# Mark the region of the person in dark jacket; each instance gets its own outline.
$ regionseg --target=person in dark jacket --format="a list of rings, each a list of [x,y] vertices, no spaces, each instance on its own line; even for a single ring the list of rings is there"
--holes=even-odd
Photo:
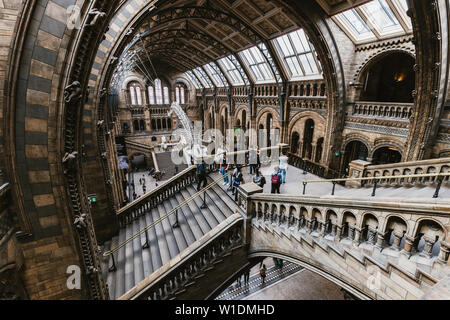
[[[200,191],[202,183],[203,183],[203,188],[206,187],[207,183],[206,172],[206,165],[205,161],[202,161],[202,163],[198,165],[197,170],[197,181],[198,179],[197,191]]]

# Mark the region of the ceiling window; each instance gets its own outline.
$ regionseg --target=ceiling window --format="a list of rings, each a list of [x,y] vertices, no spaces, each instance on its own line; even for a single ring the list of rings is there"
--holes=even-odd
[[[232,61],[230,58],[231,56],[230,57],[226,57],[219,60],[218,62],[221,66],[225,72],[230,82],[234,85],[242,85],[244,84],[244,80],[241,75],[241,74],[237,68],[237,67]]]
[[[202,87],[202,86],[198,80],[195,76],[192,71],[188,71],[185,73],[189,79],[194,85],[196,89],[201,89]]]
[[[204,65],[204,68],[213,81],[216,87],[223,87],[225,86],[225,82],[223,77],[224,76],[218,73],[221,72],[217,67],[212,64],[214,63],[211,63],[209,64]]]
[[[297,78],[314,75],[319,75],[321,72],[320,64],[317,60],[312,46],[303,30],[301,29],[275,39],[276,46],[284,61],[286,66],[290,72],[292,78]]]
[[[243,51],[240,54],[254,78],[255,82],[262,82],[275,81],[271,70],[269,65],[259,49],[257,47],[253,47]]]
[[[197,77],[198,77],[205,88],[212,88],[213,86],[213,85],[208,76],[203,70],[201,67],[199,67],[193,70],[193,71]]]
[[[413,32],[410,18],[406,14],[407,8],[407,4],[405,0],[372,0],[372,1],[334,16],[333,19],[355,43],[373,40],[377,40],[394,35],[401,35]]]

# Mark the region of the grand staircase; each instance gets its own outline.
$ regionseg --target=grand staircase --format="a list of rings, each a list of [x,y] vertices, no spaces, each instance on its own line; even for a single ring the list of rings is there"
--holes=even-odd
[[[149,249],[142,249],[147,240],[145,233],[123,247],[115,254],[116,271],[107,271],[112,264],[112,256],[105,258],[103,267],[104,275],[108,285],[111,299],[118,299],[156,271],[168,263],[193,244],[240,209],[225,191],[216,185],[206,191],[206,202],[207,208],[201,209],[203,202],[203,195],[194,199],[178,210],[179,228],[172,228],[176,221],[175,215],[170,216],[148,231]],[[117,246],[167,213],[197,193],[196,184],[192,183],[170,197],[162,201],[120,229],[119,235],[104,244],[102,251],[105,252]]]

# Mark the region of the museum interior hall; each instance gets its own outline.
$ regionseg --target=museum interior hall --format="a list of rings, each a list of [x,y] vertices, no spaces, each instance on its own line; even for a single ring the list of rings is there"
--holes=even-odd
[[[450,300],[450,0],[0,0],[0,300]]]

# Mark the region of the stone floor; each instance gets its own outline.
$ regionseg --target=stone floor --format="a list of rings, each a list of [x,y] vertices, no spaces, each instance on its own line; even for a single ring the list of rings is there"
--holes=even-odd
[[[259,291],[243,299],[244,300],[344,300],[344,295],[339,286],[320,276],[306,269],[300,271],[270,286],[263,288]]]
[[[292,263],[285,262],[282,271],[274,265],[273,259],[269,258],[263,261],[267,268],[267,275],[265,283],[263,285],[259,274],[259,264],[252,269],[250,275],[250,280],[248,285],[243,283],[243,276],[240,282],[236,281],[219,296],[216,300],[344,300],[344,295],[339,286],[320,276],[310,271]]]

